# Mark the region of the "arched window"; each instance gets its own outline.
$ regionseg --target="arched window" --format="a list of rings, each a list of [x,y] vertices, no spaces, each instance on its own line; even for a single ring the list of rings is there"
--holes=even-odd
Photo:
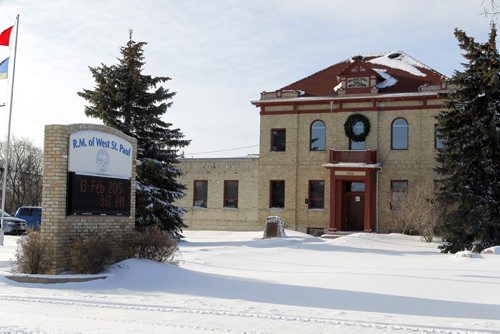
[[[357,141],[350,140],[349,142],[349,146],[350,150],[366,150],[366,141],[361,141],[355,142]],[[357,121],[352,127],[352,132],[357,135],[358,135],[362,134],[365,130],[365,126],[363,122],[361,121]]]
[[[326,138],[325,140],[326,132],[326,127],[324,122],[319,120],[316,121],[315,121],[311,124],[310,137],[310,150],[313,151],[324,151],[326,148]]]
[[[408,150],[408,123],[405,119],[401,118],[397,118],[392,122],[391,139],[392,142],[390,147],[394,150]]]

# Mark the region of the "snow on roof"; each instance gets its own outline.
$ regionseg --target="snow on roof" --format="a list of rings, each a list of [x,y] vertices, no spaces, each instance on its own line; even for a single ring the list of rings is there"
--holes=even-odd
[[[340,83],[334,87],[334,91],[336,92],[342,89],[342,82],[338,82]]]
[[[379,163],[372,164],[362,163],[325,163],[327,164],[322,164],[322,167],[328,168],[337,167],[341,167],[346,168],[344,167],[351,168],[380,168],[383,166]]]
[[[440,73],[411,57],[401,51],[396,52],[376,53],[370,53],[358,54],[348,59],[341,61],[281,88],[282,91],[290,90],[306,92],[299,98],[304,99],[309,97],[336,96],[339,89],[340,77],[342,74],[349,75],[349,68],[354,62],[358,62],[367,70],[371,71],[375,68],[382,69],[388,75],[394,78],[394,80],[389,80],[380,72],[377,74],[386,80],[376,87],[380,89],[379,94],[414,93],[420,92],[420,87],[427,85],[435,86],[441,84],[445,78]],[[280,97],[281,101],[284,98],[291,99],[288,97]],[[266,97],[266,103],[271,101]]]
[[[440,92],[432,91],[421,91],[417,92],[392,93],[381,95],[375,95],[370,98],[376,99],[399,98],[403,97],[426,96],[437,96]],[[357,95],[350,96],[345,96],[340,97],[336,96],[316,96],[306,97],[288,98],[287,101],[295,102],[302,101],[323,101],[326,99],[332,101],[339,99],[346,100],[353,99],[357,99],[361,98]],[[279,103],[284,100],[281,98],[276,98],[272,99],[266,99],[265,101],[259,100],[252,100],[251,103],[255,105],[259,105],[263,103]],[[204,159],[202,158],[193,158],[196,159]]]
[[[376,85],[376,87],[380,89],[392,86],[396,84],[398,80],[393,77],[387,73],[387,70],[383,69],[377,69],[373,68],[374,71],[381,76],[384,80]]]
[[[393,53],[389,53],[385,55],[377,57],[368,61],[368,62],[402,70],[411,74],[417,76],[425,77],[427,75],[423,73],[417,68],[429,68],[416,60],[401,52],[397,52]]]

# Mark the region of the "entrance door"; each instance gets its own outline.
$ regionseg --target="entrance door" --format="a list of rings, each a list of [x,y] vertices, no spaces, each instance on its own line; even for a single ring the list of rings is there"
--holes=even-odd
[[[364,231],[364,184],[352,182],[352,183],[347,184],[346,190],[344,198],[344,224],[343,229],[347,231]]]

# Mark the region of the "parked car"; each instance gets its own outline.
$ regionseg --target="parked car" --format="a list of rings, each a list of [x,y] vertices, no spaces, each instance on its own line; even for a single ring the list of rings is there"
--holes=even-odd
[[[42,208],[37,206],[21,206],[16,212],[15,217],[25,220],[27,224],[27,228],[38,230],[40,229],[42,210]]]
[[[25,233],[27,228],[27,224],[25,220],[15,217],[12,216],[4,212],[3,227],[5,235],[6,234],[21,234]],[[2,214],[2,211],[0,208],[0,218]]]

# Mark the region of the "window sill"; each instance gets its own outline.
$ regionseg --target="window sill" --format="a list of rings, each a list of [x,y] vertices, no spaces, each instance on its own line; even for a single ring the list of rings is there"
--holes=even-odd
[[[207,207],[195,206],[193,206],[192,209],[207,209]]]
[[[308,211],[317,212],[323,212],[326,210],[323,208],[308,208]]]
[[[274,211],[279,211],[284,210],[284,207],[271,207],[267,209]]]

